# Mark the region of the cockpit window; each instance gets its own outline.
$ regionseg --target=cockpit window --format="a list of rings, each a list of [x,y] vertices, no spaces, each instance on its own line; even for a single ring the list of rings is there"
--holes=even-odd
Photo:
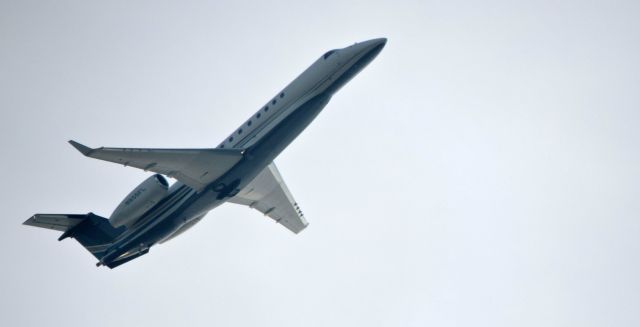
[[[331,50],[329,51],[323,55],[323,57],[325,60],[335,52],[337,50]]]

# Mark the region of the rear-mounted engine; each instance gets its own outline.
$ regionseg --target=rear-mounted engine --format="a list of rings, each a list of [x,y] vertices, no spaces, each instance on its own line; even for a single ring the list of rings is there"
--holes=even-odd
[[[150,209],[168,195],[168,183],[164,177],[159,174],[155,174],[147,179],[126,196],[125,198],[113,212],[109,219],[110,224],[115,227],[125,226],[130,227]]]

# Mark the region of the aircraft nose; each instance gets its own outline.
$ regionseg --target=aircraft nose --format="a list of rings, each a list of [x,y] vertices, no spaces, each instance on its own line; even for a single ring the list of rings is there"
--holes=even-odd
[[[380,45],[384,46],[385,44],[386,46],[387,38],[377,38],[367,41],[370,42],[375,43],[376,46]]]
[[[383,50],[381,49],[386,45],[387,39],[385,38],[377,38],[369,40],[360,43],[357,45],[365,51],[369,51],[373,49]]]
[[[386,38],[375,38],[358,43],[350,47],[348,53],[350,53],[354,56],[362,56],[367,54],[371,54],[374,56],[378,54],[382,50],[386,44],[387,40]]]

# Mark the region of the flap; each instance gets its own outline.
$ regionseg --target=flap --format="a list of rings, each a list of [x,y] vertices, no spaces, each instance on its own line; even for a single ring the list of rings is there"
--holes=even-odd
[[[243,149],[156,149],[134,148],[100,148],[92,149],[74,141],[68,142],[87,157],[103,160],[158,173],[174,178],[198,191],[217,179],[229,170],[243,158]]]
[[[289,190],[288,189],[274,163],[271,163],[250,183],[235,196],[230,199],[229,202],[246,205],[261,212],[283,225],[294,233],[298,233],[308,226],[308,224]]]

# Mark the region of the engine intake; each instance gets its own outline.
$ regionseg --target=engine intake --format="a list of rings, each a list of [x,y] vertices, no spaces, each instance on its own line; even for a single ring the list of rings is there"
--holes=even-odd
[[[168,195],[168,183],[164,177],[158,173],[148,178],[127,195],[110,216],[109,221],[113,227],[125,226],[130,227],[145,213]]]

